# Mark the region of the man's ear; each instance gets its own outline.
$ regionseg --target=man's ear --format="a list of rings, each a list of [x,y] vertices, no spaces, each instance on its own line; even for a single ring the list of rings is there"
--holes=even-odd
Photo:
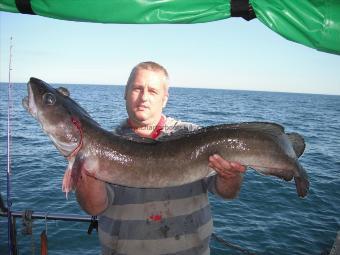
[[[127,92],[128,88],[128,87],[126,84],[124,95],[124,99],[127,100],[127,94],[128,90]]]
[[[165,95],[163,99],[163,107],[164,109],[166,105],[168,100],[168,95]]]

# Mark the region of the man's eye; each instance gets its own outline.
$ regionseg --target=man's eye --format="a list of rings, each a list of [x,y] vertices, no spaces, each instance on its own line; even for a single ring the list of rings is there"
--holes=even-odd
[[[56,97],[51,93],[47,93],[43,95],[43,100],[44,104],[49,105],[51,105],[55,104],[56,100]]]

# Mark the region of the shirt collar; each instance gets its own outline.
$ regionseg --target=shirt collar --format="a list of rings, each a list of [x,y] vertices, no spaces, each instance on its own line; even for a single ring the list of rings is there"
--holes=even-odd
[[[154,139],[158,138],[164,128],[166,120],[166,117],[163,115],[161,115],[161,117],[158,123],[150,135],[151,138]],[[130,128],[133,129],[132,123],[131,123],[130,119],[127,119],[127,123]]]

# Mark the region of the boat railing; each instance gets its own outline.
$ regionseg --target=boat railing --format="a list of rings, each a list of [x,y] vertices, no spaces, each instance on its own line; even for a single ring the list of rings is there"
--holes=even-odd
[[[91,220],[95,220],[93,218],[95,217],[91,216],[87,215],[69,214],[59,213],[38,212],[33,212],[31,216],[32,219],[36,219],[55,220],[70,221],[87,222],[91,222]],[[25,211],[11,211],[11,216],[16,218],[20,217],[24,217],[25,213]],[[7,217],[9,213],[1,211],[0,216]]]
[[[22,232],[25,235],[32,235],[32,224],[33,220],[38,219],[45,220],[46,223],[49,220],[65,221],[82,222],[89,222],[89,226],[87,232],[90,235],[95,228],[98,232],[98,221],[96,216],[84,215],[74,214],[56,213],[33,211],[28,209],[23,211],[17,211],[13,210],[9,211],[4,205],[1,194],[0,195],[0,217],[5,217],[10,218],[9,223],[9,236],[8,240],[9,248],[9,254],[13,255],[17,255],[19,254],[17,242],[17,233],[16,218],[21,218],[23,223],[23,227]],[[47,253],[47,245],[45,245],[46,251]],[[47,231],[47,224],[46,229],[45,235]]]

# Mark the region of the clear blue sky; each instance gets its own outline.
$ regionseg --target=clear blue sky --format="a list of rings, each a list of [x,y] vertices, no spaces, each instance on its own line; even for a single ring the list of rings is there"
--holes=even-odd
[[[321,52],[289,41],[276,34],[257,20],[247,22],[242,19],[234,18],[210,23],[190,25],[131,25],[101,24],[65,21],[35,16],[0,12],[0,53],[1,57],[0,68],[0,81],[8,82],[9,42],[12,35],[14,40],[12,82],[26,82],[32,76],[40,78],[50,83],[85,84],[124,84],[132,67],[140,61],[153,60],[165,66],[169,71],[172,86],[187,87],[197,87],[275,91],[315,93],[340,95],[340,56]]]

